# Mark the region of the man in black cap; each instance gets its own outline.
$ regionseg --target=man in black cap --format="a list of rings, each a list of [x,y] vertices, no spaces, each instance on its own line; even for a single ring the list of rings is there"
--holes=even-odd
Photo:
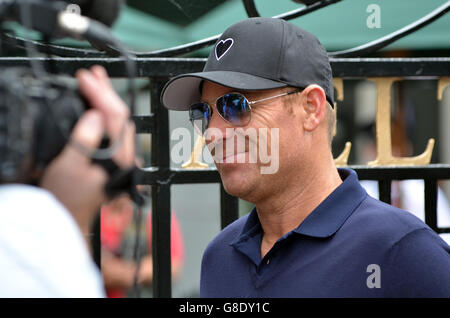
[[[205,297],[405,297],[450,296],[450,248],[440,237],[421,221],[410,214],[371,198],[360,185],[355,172],[349,169],[336,169],[331,152],[331,139],[335,120],[332,108],[334,101],[331,69],[326,51],[313,35],[283,20],[268,18],[251,18],[235,24],[226,30],[217,42],[208,59],[203,72],[178,76],[167,83],[162,94],[162,102],[168,109],[189,111],[189,116],[195,127],[204,134],[227,192],[256,204],[250,214],[239,219],[224,229],[208,246],[203,256],[200,294]],[[279,168],[271,173],[261,173],[268,162],[261,157],[262,147],[279,161]],[[251,130],[265,129],[277,132],[264,139],[241,133]],[[257,144],[259,152],[255,161],[251,161],[251,144]],[[239,149],[235,138],[244,135],[246,147]]]

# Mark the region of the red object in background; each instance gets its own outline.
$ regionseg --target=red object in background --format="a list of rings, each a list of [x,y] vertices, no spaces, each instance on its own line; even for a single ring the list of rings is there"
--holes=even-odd
[[[101,210],[101,242],[102,248],[104,248],[116,255],[117,255],[120,248],[123,235],[128,226],[131,224],[133,215],[133,209],[131,204],[122,204],[120,203],[103,206]],[[173,263],[184,264],[184,246],[182,234],[180,226],[175,214],[172,212],[171,223],[171,258]],[[148,244],[149,250],[151,250],[152,240],[151,211],[148,212],[146,222],[148,237]],[[121,289],[108,289],[106,292],[108,297],[113,298],[121,298],[125,296],[125,291]]]
[[[178,221],[174,213],[172,213],[171,222],[171,258],[172,262],[176,262],[180,264],[184,264],[184,246],[183,239],[180,226]],[[152,235],[151,214],[151,210],[148,214],[147,221],[148,241],[148,245],[151,250],[152,244]]]
[[[126,229],[130,224],[132,220],[133,215],[133,211],[132,207],[129,208],[124,206],[114,204],[116,205],[106,205],[101,208],[101,246],[111,252],[115,254],[117,253],[120,247],[121,241],[123,234]]]

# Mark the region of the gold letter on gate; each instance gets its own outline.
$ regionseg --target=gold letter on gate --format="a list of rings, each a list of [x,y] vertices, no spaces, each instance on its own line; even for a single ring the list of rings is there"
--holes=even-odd
[[[346,166],[347,164],[351,148],[351,142],[347,141],[345,145],[345,147],[341,154],[336,158],[334,160],[336,166]],[[335,89],[336,87],[337,95],[337,100],[342,101],[344,97],[343,82],[342,78],[333,78],[333,82]],[[334,114],[337,122],[337,104],[338,103],[334,102]],[[336,124],[334,128],[333,136],[337,135],[336,134],[336,130],[337,124]]]
[[[181,168],[188,169],[203,169],[208,168],[208,164],[204,163],[201,161],[202,153],[205,143],[204,137],[199,135],[198,136],[195,142],[193,151],[192,152],[189,161],[183,164]]]
[[[446,87],[449,86],[450,86],[450,77],[441,77],[440,79],[439,77],[438,83],[437,100],[442,100],[443,93]]]
[[[385,78],[367,78],[376,83],[377,93],[376,129],[377,149],[377,158],[373,161],[368,162],[368,166],[395,165],[401,166],[422,165],[426,165],[430,162],[435,141],[431,138],[429,141],[425,151],[420,155],[412,157],[394,157],[392,154],[391,127],[391,112],[390,108],[391,98],[391,89],[393,82],[400,80],[402,78],[390,77]]]

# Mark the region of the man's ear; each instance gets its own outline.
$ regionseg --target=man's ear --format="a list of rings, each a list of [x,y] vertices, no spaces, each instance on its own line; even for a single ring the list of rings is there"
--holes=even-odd
[[[325,118],[326,96],[324,91],[319,85],[313,84],[307,87],[303,90],[303,94],[304,98],[303,107],[305,114],[303,125],[304,129],[309,132],[314,131],[320,124]]]

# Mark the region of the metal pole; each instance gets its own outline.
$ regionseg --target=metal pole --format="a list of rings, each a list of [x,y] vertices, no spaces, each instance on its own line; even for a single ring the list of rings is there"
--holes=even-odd
[[[154,297],[161,298],[171,298],[171,250],[170,235],[171,231],[170,226],[171,213],[170,190],[170,184],[159,181],[156,185],[152,186],[152,246],[153,268],[153,289]],[[169,133],[169,123],[168,110],[161,105],[160,100],[160,94],[163,86],[167,79],[165,78],[153,78],[151,81],[151,107],[154,118],[154,128],[152,136],[152,166],[158,167],[160,171],[170,171]]]

